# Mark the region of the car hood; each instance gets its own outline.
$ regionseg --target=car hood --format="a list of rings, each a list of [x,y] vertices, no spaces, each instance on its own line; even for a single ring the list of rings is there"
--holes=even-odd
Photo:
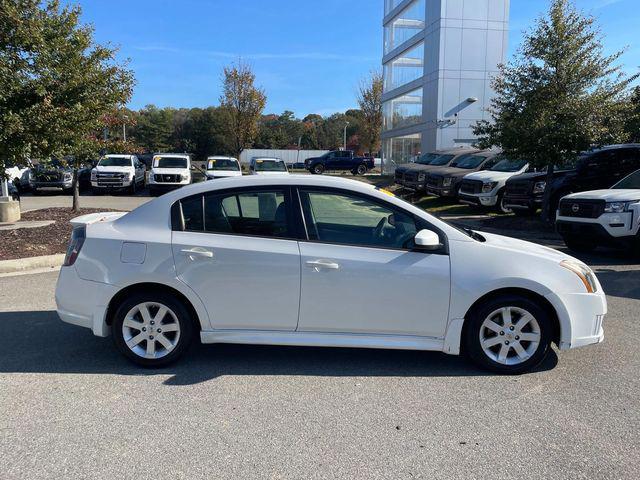
[[[598,190],[576,193],[565,196],[564,199],[575,200],[596,200],[617,201],[629,201],[640,200],[640,189],[604,189],[602,190]]]
[[[132,166],[125,167],[109,166],[99,166],[95,167],[96,172],[105,173],[129,173],[133,170]]]
[[[486,182],[503,181],[508,179],[514,176],[518,175],[518,172],[503,172],[491,171],[485,170],[471,173],[464,176],[465,180],[474,180]]]
[[[518,181],[528,181],[545,180],[548,174],[545,170],[540,172],[532,172],[515,175],[511,178]],[[576,170],[555,170],[553,176],[555,178],[557,178],[571,174],[576,172]]]
[[[230,170],[227,171],[223,170],[207,170],[206,172],[206,176],[212,178],[222,178],[231,177],[242,176],[242,172],[238,171]]]
[[[153,168],[152,171],[155,174],[185,174],[190,172],[190,170],[186,168]]]
[[[564,260],[569,260],[583,264],[584,263],[557,250],[534,243],[505,236],[478,231],[486,240],[486,244],[495,247],[509,251],[513,251],[522,254],[532,255],[549,260],[560,262]]]
[[[443,167],[445,168],[440,167],[440,168],[434,170],[430,172],[431,175],[447,177],[463,177],[475,171],[472,169],[462,169],[454,167]]]

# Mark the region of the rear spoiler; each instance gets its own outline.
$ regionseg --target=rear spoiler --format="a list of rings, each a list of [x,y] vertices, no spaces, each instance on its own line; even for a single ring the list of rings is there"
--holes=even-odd
[[[127,214],[129,212],[104,212],[100,213],[96,213],[88,214],[73,218],[69,221],[74,227],[79,226],[87,225],[95,223],[104,222],[110,222],[118,219]]]

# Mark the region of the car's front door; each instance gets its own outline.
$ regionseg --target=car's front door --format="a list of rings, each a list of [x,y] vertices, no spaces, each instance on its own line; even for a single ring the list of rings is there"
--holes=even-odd
[[[205,305],[214,328],[293,331],[297,326],[300,288],[300,259],[298,243],[293,237],[288,188],[271,188],[262,189],[241,189],[222,193],[214,192],[192,196],[177,202],[172,209],[172,249],[178,277],[196,292]]]
[[[450,291],[450,263],[446,252],[422,252],[414,249],[413,239],[417,231],[425,226],[422,220],[390,204],[368,196],[337,190],[299,189],[308,240],[300,242],[302,266],[302,284],[298,331],[344,333],[409,335],[433,337],[442,337],[445,333],[448,315]]]

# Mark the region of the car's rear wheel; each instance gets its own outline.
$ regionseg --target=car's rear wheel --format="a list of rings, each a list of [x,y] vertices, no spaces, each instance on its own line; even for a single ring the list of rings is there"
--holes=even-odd
[[[581,253],[589,253],[594,251],[597,247],[597,243],[587,239],[583,238],[579,238],[572,235],[564,235],[563,239],[568,248],[573,251]]]
[[[324,165],[320,164],[316,164],[316,165],[312,167],[312,173],[320,175],[324,173],[325,168]]]
[[[170,294],[159,293],[136,294],[128,298],[117,307],[112,326],[113,336],[116,347],[129,359],[135,363],[147,367],[158,367],[167,365],[178,359],[186,350],[191,342],[193,334],[193,325],[188,311],[180,301]]]
[[[525,296],[504,295],[484,303],[470,313],[464,333],[464,350],[474,362],[485,369],[504,374],[520,374],[530,370],[543,361],[549,350],[552,337],[553,324],[548,312],[535,302]]]
[[[356,169],[356,173],[361,176],[366,174],[367,170],[367,168],[365,164],[359,164]]]

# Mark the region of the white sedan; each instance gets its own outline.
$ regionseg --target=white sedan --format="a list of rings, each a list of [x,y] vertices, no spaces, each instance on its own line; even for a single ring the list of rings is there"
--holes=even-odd
[[[339,178],[291,175],[238,177],[197,184],[173,191],[128,213],[92,214],[77,218],[65,263],[60,272],[56,291],[57,311],[63,321],[90,328],[96,336],[113,336],[117,348],[132,361],[145,366],[163,366],[183,355],[195,335],[204,343],[227,343],[432,350],[455,354],[463,352],[481,366],[503,373],[519,373],[530,370],[545,358],[553,341],[563,350],[603,341],[603,318],[607,311],[605,294],[591,269],[576,259],[549,248],[493,234],[459,230],[400,199],[364,183]]]

